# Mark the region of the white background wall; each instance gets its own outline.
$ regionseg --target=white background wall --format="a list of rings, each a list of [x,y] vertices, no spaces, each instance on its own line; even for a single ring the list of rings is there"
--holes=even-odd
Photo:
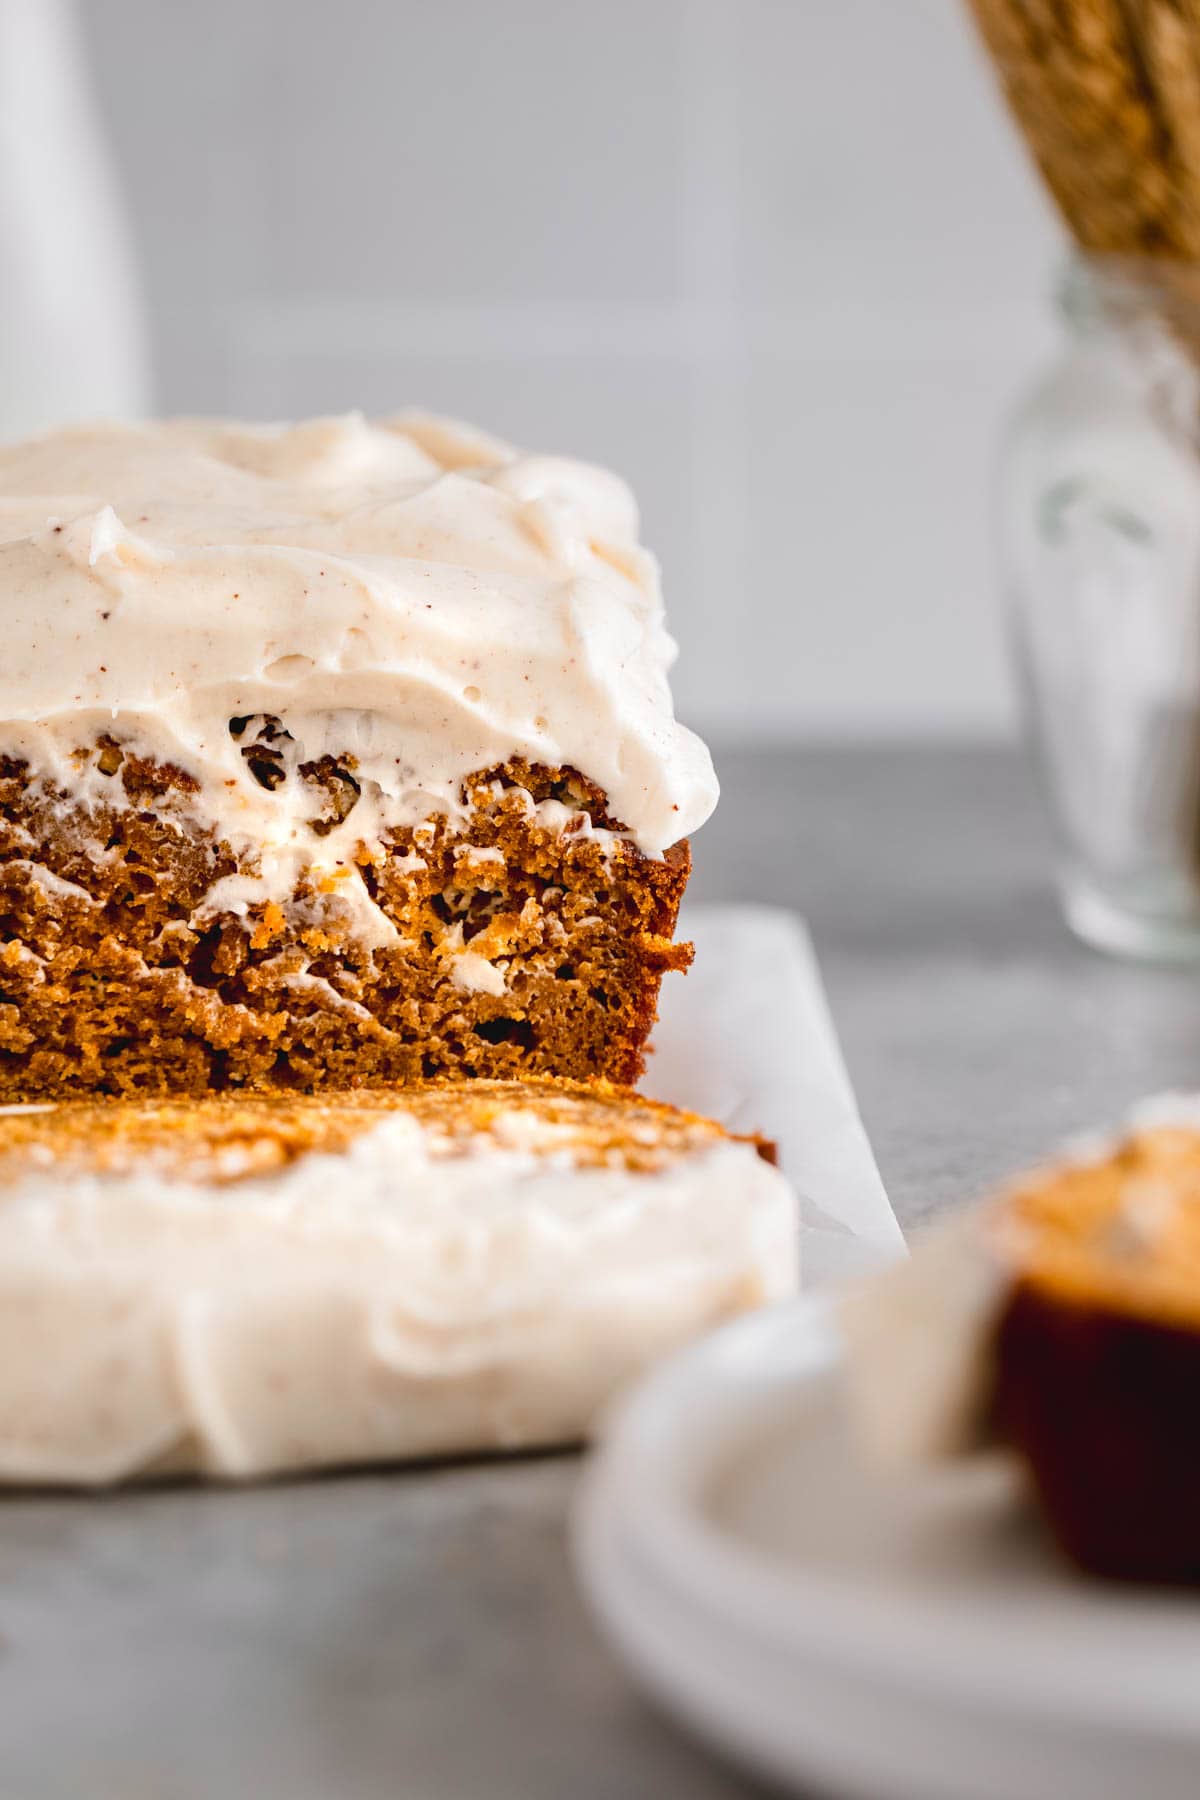
[[[680,712],[723,735],[999,732],[1011,719],[989,534],[988,469],[1005,409],[1053,340],[1047,295],[1059,237],[954,0],[166,0],[83,0],[96,78],[134,216],[153,323],[160,405],[271,416],[416,403],[473,417],[520,442],[610,461],[635,481],[684,652],[676,681]]]

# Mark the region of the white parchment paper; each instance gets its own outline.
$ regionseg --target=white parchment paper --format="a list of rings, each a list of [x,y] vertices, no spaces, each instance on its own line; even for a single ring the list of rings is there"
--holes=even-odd
[[[693,907],[684,911],[678,935],[695,940],[696,962],[686,978],[670,977],[663,983],[660,1018],[643,1088],[654,1097],[713,1116],[734,1131],[759,1131],[778,1142],[781,1163],[801,1200],[801,1282],[806,1289],[822,1285],[903,1254],[903,1241],[863,1127],[831,1018],[810,936],[798,916],[775,907]]]

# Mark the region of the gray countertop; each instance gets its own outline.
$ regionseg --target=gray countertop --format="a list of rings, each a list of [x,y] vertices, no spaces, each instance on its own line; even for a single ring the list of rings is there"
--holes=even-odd
[[[756,1790],[705,1756],[644,1705],[591,1629],[570,1578],[563,1527],[579,1464],[564,1457],[298,1482],[244,1491],[168,1490],[95,1499],[31,1497],[0,1500],[0,1797],[5,1800],[380,1800],[684,1800],[729,1800]],[[1004,752],[952,750],[798,751],[723,758],[723,807],[697,844],[696,898],[775,900],[809,917],[852,1076],[887,1185],[903,1224],[981,1188],[1064,1133],[1120,1111],[1141,1092],[1195,1081],[1200,1073],[1200,977],[1103,961],[1067,940],[1048,886],[1049,852],[1025,769]]]

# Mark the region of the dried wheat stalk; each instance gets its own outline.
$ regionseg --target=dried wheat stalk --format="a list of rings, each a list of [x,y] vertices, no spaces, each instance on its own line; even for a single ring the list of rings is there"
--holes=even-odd
[[[1053,196],[1076,240],[1087,252],[1200,262],[1200,0],[968,0],[1012,107]]]
[[[1088,255],[1119,259],[1120,280],[1101,291],[1122,308],[1128,295],[1135,319],[1147,312],[1200,371],[1200,0],[968,0],[1030,149],[1073,236]],[[1200,811],[1192,807],[1181,822],[1182,843],[1200,879]]]

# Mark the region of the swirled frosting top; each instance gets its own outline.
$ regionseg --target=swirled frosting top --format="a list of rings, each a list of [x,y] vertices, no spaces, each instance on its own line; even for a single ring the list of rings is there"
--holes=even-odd
[[[706,748],[675,720],[666,674],[676,651],[665,625],[656,562],[639,544],[637,510],[628,488],[609,472],[563,458],[523,454],[466,426],[414,414],[373,422],[356,413],[285,427],[184,419],[146,425],[85,425],[0,450],[0,746],[42,759],[69,751],[89,728],[140,743],[191,773],[222,827],[267,832],[280,803],[256,786],[229,728],[231,717],[280,717],[305,758],[351,754],[388,819],[423,816],[452,800],[464,775],[514,758],[577,769],[606,791],[612,812],[643,851],[654,856],[704,822],[718,794]]]

